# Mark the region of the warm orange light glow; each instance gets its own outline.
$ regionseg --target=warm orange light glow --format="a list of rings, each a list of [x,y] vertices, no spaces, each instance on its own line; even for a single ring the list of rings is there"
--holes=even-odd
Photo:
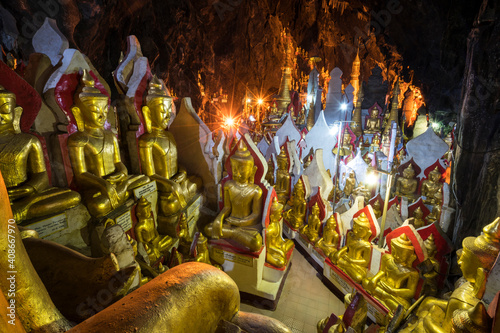
[[[225,120],[225,124],[227,127],[231,127],[233,126],[235,122],[234,123],[234,119],[229,117],[230,118],[226,118]]]
[[[258,99],[258,103],[259,105],[263,104],[264,101],[262,99]]]

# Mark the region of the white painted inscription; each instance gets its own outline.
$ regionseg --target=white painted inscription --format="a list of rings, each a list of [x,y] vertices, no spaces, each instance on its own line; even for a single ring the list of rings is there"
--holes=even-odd
[[[45,238],[59,231],[66,229],[68,226],[66,213],[60,214],[30,225],[28,228],[32,229],[38,232],[41,238]]]
[[[133,223],[132,220],[131,213],[132,212],[128,211],[127,212],[123,214],[116,218],[116,223],[122,227],[124,231],[125,232],[129,231],[132,227]]]
[[[154,192],[157,191],[157,186],[156,181],[152,181],[135,189],[134,190],[134,195],[136,199],[138,199],[149,194]]]

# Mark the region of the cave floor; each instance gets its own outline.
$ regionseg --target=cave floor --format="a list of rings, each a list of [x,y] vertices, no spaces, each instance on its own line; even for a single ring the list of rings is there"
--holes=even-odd
[[[295,249],[292,259],[292,265],[283,289],[279,302],[275,311],[264,310],[247,304],[241,304],[241,311],[263,314],[281,321],[285,324],[295,333],[315,333],[318,321],[327,317],[332,313],[339,315],[343,314],[344,310],[343,302],[336,297],[321,281],[321,277],[313,267],[311,266],[300,252]]]

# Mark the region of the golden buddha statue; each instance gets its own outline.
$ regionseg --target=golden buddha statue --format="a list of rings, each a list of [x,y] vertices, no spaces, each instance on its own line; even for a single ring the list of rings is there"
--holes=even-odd
[[[500,217],[491,223],[483,228],[483,234],[477,237],[468,237],[463,240],[462,244],[463,248],[456,252],[459,258],[458,263],[466,282],[455,289],[448,300],[440,299],[433,297],[426,297],[417,311],[418,321],[399,332],[419,332],[438,333],[449,332],[452,327],[452,319],[462,310],[470,310],[478,304],[483,296],[485,288],[486,279],[498,256],[500,249]]]
[[[80,195],[68,189],[62,189],[50,186],[41,143],[36,136],[26,133],[22,133],[20,127],[20,119],[23,111],[22,107],[16,105],[16,95],[0,87],[0,170],[5,180],[14,217],[17,223],[27,220],[56,214],[78,205],[80,201]]]
[[[382,256],[380,271],[374,277],[363,279],[363,287],[376,298],[382,302],[393,314],[399,305],[402,305],[404,309],[408,309],[411,304],[411,299],[414,297],[419,278],[419,275],[416,269],[411,266],[416,258],[414,247],[406,234],[405,234],[391,240],[391,254],[387,253]]]
[[[372,208],[377,219],[381,217],[383,213],[382,209],[382,205],[380,201],[381,200],[377,200],[373,203]]]
[[[438,283],[437,279],[439,275],[440,270],[440,266],[439,262],[434,258],[437,253],[437,247],[434,241],[434,236],[432,233],[424,242],[425,247],[428,255],[426,268],[424,274],[423,272],[424,283],[422,287],[422,294],[428,296],[433,296],[437,295],[438,289]]]
[[[399,176],[396,181],[396,185],[395,196],[403,196],[407,197],[411,201],[417,198],[417,193],[418,182],[415,176],[415,172],[413,168],[412,164],[409,164],[407,168],[403,172],[403,177]]]
[[[194,261],[209,264],[211,264],[207,242],[207,238],[202,234],[200,232],[196,245],[196,256],[194,260]]]
[[[272,158],[270,158],[267,164],[268,164],[268,169],[265,178],[268,183],[272,186],[276,185],[275,184],[274,177],[274,163]]]
[[[143,244],[149,257],[151,265],[157,262],[163,255],[166,250],[173,244],[174,240],[168,236],[160,236],[155,226],[154,220],[151,209],[151,204],[145,197],[141,197],[136,207],[136,214],[138,221],[134,230],[138,242]]]
[[[421,208],[422,207],[417,207],[413,213],[413,219],[414,217],[412,224],[414,225],[415,229],[417,229],[425,226],[426,224],[425,220],[423,218],[423,212]]]
[[[253,183],[253,178],[257,169],[252,156],[243,140],[239,140],[237,151],[230,157],[230,161],[232,170],[232,178],[225,183],[223,188],[224,196],[224,206],[214,221],[205,227],[205,233],[210,237],[214,239],[223,238],[229,238],[245,246],[254,252],[260,250],[262,246],[262,237],[260,233],[262,229],[261,221],[262,213],[262,189],[257,185]]]
[[[278,201],[282,204],[286,203],[290,195],[290,189],[291,177],[289,171],[289,166],[288,157],[285,151],[284,145],[281,149],[280,153],[277,157],[278,168],[276,172],[276,180],[275,189],[278,196]]]
[[[369,152],[375,152],[380,150],[380,136],[378,135],[374,135],[372,142],[369,149]]]
[[[172,110],[172,98],[166,94],[163,81],[154,76],[150,83],[146,99],[146,104],[142,108],[146,132],[139,139],[139,152],[142,172],[157,182],[159,195],[158,212],[158,228],[160,232],[175,237],[178,218],[180,212],[190,201],[196,193],[197,187],[195,177],[188,177],[185,170],[177,164],[177,147],[173,134],[167,130]]]
[[[435,169],[430,172],[428,178],[422,182],[421,193],[424,198],[425,196],[424,203],[433,205],[435,202],[435,195],[442,186],[440,182],[441,177],[441,173],[439,171],[437,166]]]
[[[381,123],[380,119],[378,115],[378,110],[377,108],[373,108],[370,113],[370,117],[367,119],[366,124],[364,131],[365,134],[374,134],[378,132],[380,132],[381,124],[379,123]]]
[[[343,136],[342,145],[340,152],[340,157],[350,155],[353,151],[354,147],[351,142],[351,134],[346,130],[345,129],[344,132]],[[332,150],[333,154],[337,155],[338,153],[338,145]]]
[[[356,172],[352,171],[349,173],[349,177],[346,179],[344,189],[344,194],[348,199],[353,192],[356,187],[356,182],[355,173]]]
[[[293,248],[294,244],[292,240],[283,240],[280,222],[282,218],[282,212],[283,206],[275,197],[271,206],[270,217],[270,222],[265,232],[266,245],[267,249],[266,258],[266,262],[276,267],[281,268],[287,265],[287,253]]]
[[[330,257],[333,253],[337,251],[339,243],[339,236],[336,230],[337,222],[333,213],[328,219],[323,230],[323,236],[316,242],[315,246],[322,250],[326,257]]]
[[[363,196],[365,204],[367,204],[371,196],[371,191],[364,186],[363,182],[360,182],[356,188],[354,189],[353,193],[355,197],[359,196]]]
[[[186,215],[184,212],[182,215],[181,213],[180,219],[178,225],[178,232],[177,236],[179,239],[179,250],[183,255],[187,256],[189,253],[193,240],[193,239],[190,235]]]
[[[104,129],[108,107],[108,97],[95,88],[93,79],[85,69],[81,80],[82,85],[75,95],[75,104],[71,109],[77,123],[78,132],[72,134],[68,139],[68,148],[72,166],[77,185],[82,192],[84,201],[91,215],[95,217],[102,217],[123,204],[131,194],[131,190],[148,182],[149,178],[143,175],[132,176],[128,174],[127,169],[121,160],[117,137],[110,131]]]
[[[310,242],[314,243],[318,240],[319,236],[319,229],[321,225],[321,221],[319,217],[320,210],[319,209],[318,203],[315,203],[312,208],[311,213],[308,218],[308,223],[301,228],[300,233],[304,234],[309,240]]]
[[[334,264],[351,277],[356,283],[360,283],[366,277],[367,271],[371,256],[371,245],[369,241],[371,234],[372,234],[369,220],[365,213],[361,213],[359,216],[353,219],[353,229],[347,233],[346,241],[346,245],[340,249],[330,258]]]
[[[440,187],[436,193],[434,195],[434,204],[431,212],[426,218],[428,223],[431,224],[435,222],[440,220],[442,209],[441,204],[442,206],[442,187]]]
[[[293,190],[293,194],[291,200],[291,208],[284,213],[284,217],[288,222],[294,230],[300,229],[303,225],[306,212],[307,204],[305,198],[305,191],[303,181],[299,179],[299,180],[295,185]]]

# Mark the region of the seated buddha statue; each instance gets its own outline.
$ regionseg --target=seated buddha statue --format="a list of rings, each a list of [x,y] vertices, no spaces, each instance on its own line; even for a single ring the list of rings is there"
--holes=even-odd
[[[85,69],[80,87],[74,97],[75,104],[71,109],[77,123],[78,131],[72,134],[68,139],[68,148],[74,175],[79,189],[83,195],[83,199],[91,215],[98,218],[104,216],[124,203],[129,197],[133,189],[148,182],[149,178],[143,175],[129,175],[127,169],[121,160],[117,138],[111,131],[104,128],[108,107],[108,97],[95,88],[93,79]]]
[[[337,222],[333,213],[328,219],[323,230],[323,236],[316,242],[315,246],[322,250],[326,257],[330,257],[333,253],[337,251],[339,243],[339,236],[336,230]]]
[[[382,256],[380,271],[374,277],[363,279],[363,287],[376,298],[380,301],[393,313],[397,309],[398,305],[402,305],[405,310],[409,308],[411,304],[411,299],[414,297],[419,278],[418,271],[411,266],[416,258],[414,247],[406,234],[402,235],[391,240],[391,253],[387,253]]]
[[[293,248],[294,244],[292,240],[283,240],[280,222],[282,218],[282,212],[283,206],[275,197],[271,206],[270,217],[270,222],[265,232],[265,237],[267,250],[266,257],[266,262],[278,268],[286,267],[287,261],[287,253]]]
[[[255,252],[260,250],[262,246],[262,237],[260,233],[262,229],[261,221],[262,213],[262,190],[258,185],[253,183],[253,179],[257,169],[252,156],[243,140],[240,140],[234,154],[230,157],[230,161],[232,172],[232,179],[225,182],[223,189],[224,206],[213,222],[208,224],[204,230],[207,236],[213,239],[224,238],[231,239]]]
[[[380,132],[381,125],[380,123],[380,119],[378,115],[378,110],[377,108],[373,108],[370,113],[370,117],[367,119],[366,124],[364,131],[365,134],[374,134],[378,132]]]
[[[412,224],[414,225],[415,229],[417,229],[425,226],[426,224],[425,220],[423,218],[423,212],[420,206],[414,211],[413,215],[413,219],[414,217]]]
[[[275,185],[274,176],[274,163],[272,158],[270,158],[267,164],[268,164],[268,170],[266,174],[265,179],[271,186],[273,186]]]
[[[80,203],[80,195],[73,191],[50,186],[41,143],[36,136],[26,133],[22,133],[20,127],[20,119],[23,111],[22,107],[16,105],[16,95],[0,87],[0,170],[5,180],[14,218],[18,224],[25,220],[57,214],[75,206]]]
[[[142,109],[146,131],[139,139],[139,152],[142,172],[153,180],[157,182],[159,195],[158,210],[158,230],[162,233],[175,237],[177,224],[180,212],[196,194],[197,188],[195,177],[188,177],[185,170],[177,164],[177,147],[173,134],[167,130],[172,110],[172,98],[167,95],[163,81],[154,76],[149,85],[146,102]]]
[[[346,180],[346,182],[344,188],[344,194],[348,199],[356,187],[356,182],[355,173],[356,172],[352,171],[349,173],[349,177]]]
[[[319,229],[321,225],[321,221],[319,217],[319,213],[320,213],[319,207],[317,203],[315,203],[312,208],[311,213],[308,218],[308,223],[301,228],[300,233],[304,234],[309,240],[310,242],[314,243],[318,240],[319,236]]]
[[[178,229],[177,238],[179,238],[179,251],[182,255],[187,256],[189,253],[193,240],[193,239],[190,234],[186,215],[184,212],[180,217],[178,225]]]
[[[380,137],[379,135],[375,135],[372,140],[372,142],[369,148],[369,152],[375,152],[380,150]]]
[[[307,204],[305,198],[305,194],[304,185],[301,179],[295,185],[293,191],[291,202],[291,208],[284,213],[284,217],[294,230],[300,229],[303,225],[306,212]]]
[[[342,146],[340,151],[340,155],[341,157],[349,155],[353,152],[354,147],[351,142],[352,137],[350,133],[346,130],[344,130],[343,138],[342,142]],[[333,150],[333,154],[336,155],[338,154],[338,144]]]
[[[286,203],[290,195],[290,183],[291,178],[289,170],[289,164],[287,155],[284,146],[281,149],[280,153],[277,157],[278,168],[276,172],[276,180],[275,189],[278,196],[278,201],[282,204]]]
[[[377,200],[373,203],[372,208],[377,219],[381,217],[383,213],[382,209],[382,205],[380,200]]]
[[[196,256],[194,260],[194,261],[209,264],[211,264],[207,242],[207,238],[202,234],[200,233],[199,237],[196,244]]]
[[[141,197],[136,207],[136,214],[138,221],[134,228],[135,234],[138,242],[143,244],[149,257],[151,265],[157,262],[164,254],[173,243],[175,241],[169,236],[160,236],[155,226],[153,215],[151,209],[151,204],[145,197]]]
[[[417,197],[417,193],[418,182],[415,176],[415,172],[413,168],[412,164],[409,164],[407,168],[403,172],[403,177],[399,176],[396,181],[396,185],[395,196],[404,196],[408,198],[408,199],[412,201]]]
[[[435,204],[435,195],[439,190],[442,186],[440,181],[441,177],[441,173],[439,171],[437,167],[429,173],[429,177],[422,182],[421,193],[424,198],[425,196],[424,203],[432,205]]]
[[[369,220],[365,213],[361,213],[359,216],[353,219],[353,229],[347,233],[346,241],[346,245],[333,254],[331,258],[332,262],[353,279],[356,283],[360,283],[366,276],[371,254],[371,245],[369,241],[371,234],[372,234]]]
[[[401,330],[400,332],[424,332],[435,333],[450,332],[452,325],[452,320],[460,310],[470,310],[480,302],[484,294],[486,279],[494,264],[498,256],[500,249],[500,218],[496,218],[492,223],[485,226],[481,235],[477,237],[466,237],[462,243],[463,248],[456,252],[459,258],[458,263],[466,282],[454,290],[448,300],[431,297],[426,297],[417,310],[418,321]]]
[[[442,188],[441,186],[435,194],[434,192],[434,204],[430,214],[426,217],[428,224],[430,224],[440,220],[442,209],[442,199],[443,201],[442,194]]]
[[[427,259],[428,263],[425,267],[425,271],[423,271],[424,284],[423,284],[421,293],[427,296],[433,296],[437,295],[438,289],[438,278],[440,270],[440,264],[435,257],[437,253],[437,247],[434,241],[434,235],[432,234],[424,241],[424,245],[427,251],[428,258]]]

